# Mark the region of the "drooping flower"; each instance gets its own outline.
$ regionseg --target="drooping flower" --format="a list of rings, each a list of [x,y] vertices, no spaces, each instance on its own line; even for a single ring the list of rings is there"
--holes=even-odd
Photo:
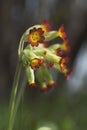
[[[44,62],[44,59],[40,58],[41,59],[37,58],[35,58],[30,61],[30,65],[32,69],[36,69],[40,67]]]
[[[56,48],[58,49],[54,50],[54,54],[58,56],[63,57],[62,49],[60,48]]]
[[[64,25],[62,24],[58,30],[57,35],[59,37],[63,39],[64,40],[65,40],[67,36],[64,30]]]
[[[38,46],[40,42],[41,43],[44,42],[44,34],[43,36],[44,32],[41,28],[34,28],[30,30],[29,33],[28,38],[28,42],[33,46]]]
[[[68,42],[67,41],[66,39],[60,46],[60,47],[56,49],[53,51],[55,55],[62,57],[63,57],[70,53],[71,52],[71,48]]]
[[[29,88],[35,88],[36,86],[35,80],[34,71],[29,65],[26,65],[25,69],[27,78],[28,80],[28,84]]]
[[[72,52],[71,51],[71,48],[69,42],[69,40],[68,39],[64,40],[64,41],[61,46],[62,50],[68,53]]]
[[[29,69],[26,69],[26,73],[28,78],[29,86],[31,88],[36,88],[36,83],[35,80],[37,80],[38,81],[37,86],[37,88],[40,88],[42,92],[43,91],[47,91],[56,86],[56,82],[55,82],[53,77],[50,71],[51,69],[55,69],[63,73],[64,74],[66,79],[68,80],[69,78],[70,72],[71,74],[71,69],[68,68],[68,64],[70,60],[69,59],[68,54],[69,54],[71,50],[70,46],[69,41],[64,30],[64,25],[61,26],[58,31],[51,31],[51,27],[49,23],[47,21],[43,21],[40,25],[37,25],[31,28],[28,35],[28,42],[31,44],[28,44],[27,48],[26,46],[23,53],[22,60],[24,60],[24,66],[29,66]],[[53,44],[48,46],[49,41],[53,40],[54,39],[58,37],[60,37],[63,41],[62,45],[61,43],[59,43]],[[38,87],[39,86],[41,87]]]
[[[41,85],[40,90],[45,92],[49,90],[49,89],[46,83],[44,82],[42,82]]]
[[[50,31],[51,31],[51,27],[50,23],[46,21],[42,21],[41,26],[41,27],[44,32],[44,34]]]
[[[42,91],[46,92],[50,90],[54,87],[56,87],[57,83],[56,85],[56,82],[53,80],[49,81],[48,83],[44,82],[42,82],[40,89]]]
[[[54,80],[50,80],[47,85],[49,87],[47,88],[56,87],[57,84],[56,83]]]
[[[68,62],[69,62],[69,57],[62,57],[59,63],[61,70],[64,71],[66,67]]]

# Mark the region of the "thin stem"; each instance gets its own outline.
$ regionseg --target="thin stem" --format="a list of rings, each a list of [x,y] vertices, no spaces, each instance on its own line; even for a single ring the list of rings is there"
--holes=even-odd
[[[19,91],[18,94],[16,101],[15,106],[13,117],[13,121],[12,124],[14,123],[15,117],[20,103],[22,96],[24,92],[27,81],[27,80],[26,76],[23,81]],[[12,125],[12,126],[13,126],[14,125]]]
[[[18,86],[20,74],[22,66],[21,62],[19,60],[16,70],[14,80],[12,88],[11,96],[10,100],[9,109],[9,113],[8,126],[7,130],[12,130],[12,126],[13,124],[12,123],[14,111],[15,105],[15,101],[16,99]]]

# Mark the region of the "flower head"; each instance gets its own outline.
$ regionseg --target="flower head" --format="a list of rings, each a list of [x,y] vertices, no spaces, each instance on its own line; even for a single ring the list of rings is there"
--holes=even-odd
[[[34,46],[38,46],[39,44],[40,43],[44,41],[44,34],[43,36],[44,32],[41,28],[34,28],[30,30],[28,37],[28,43],[29,41],[31,45]]]
[[[23,62],[26,69],[26,74],[28,79],[29,87],[31,88],[35,88],[36,86],[35,80],[39,81],[38,82],[38,85],[40,85],[40,89],[43,91],[47,91],[56,86],[56,82],[55,82],[53,77],[50,71],[50,69],[54,69],[58,70],[64,74],[67,80],[68,78],[69,80],[69,76],[71,72],[71,69],[68,69],[68,64],[70,60],[68,56],[68,55],[70,52],[71,47],[70,49],[69,41],[64,30],[64,25],[61,26],[58,31],[51,31],[51,27],[49,23],[47,21],[43,21],[40,25],[37,25],[33,27],[29,30],[28,38],[28,42],[31,43],[21,52],[23,52],[22,57]],[[62,44],[60,43],[53,44],[48,46],[49,41],[53,40],[53,39],[57,38],[58,37],[62,38],[63,42]],[[25,34],[27,35],[26,32]],[[37,87],[38,89],[38,86]]]
[[[51,31],[51,27],[50,23],[46,21],[42,21],[41,26],[41,27],[44,32],[45,33],[46,33],[50,31]]]
[[[66,35],[65,31],[64,30],[64,25],[61,25],[57,33],[57,36],[63,39],[64,40],[65,40],[67,36]]]
[[[40,67],[44,62],[44,59],[40,58],[41,59],[37,58],[35,58],[30,61],[30,65],[32,69],[36,69]]]

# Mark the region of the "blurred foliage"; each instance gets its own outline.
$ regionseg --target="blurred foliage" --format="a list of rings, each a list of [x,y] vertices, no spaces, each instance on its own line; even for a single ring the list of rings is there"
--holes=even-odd
[[[86,98],[87,100],[87,95],[83,96],[78,95],[68,96],[62,92],[59,93],[57,88],[57,91],[51,92],[50,94],[42,93],[38,93],[36,90],[36,96],[35,93],[31,89],[30,92],[27,92],[28,90],[25,91],[25,95],[22,99],[19,109],[17,113],[16,118],[14,129],[15,130],[26,130],[30,129],[32,130],[36,130],[41,123],[45,125],[46,124],[53,123],[58,129],[59,130],[82,130],[82,129],[86,130],[87,126],[87,111],[86,113],[87,107],[87,103]],[[0,130],[4,130],[6,129],[7,115],[8,105],[6,102],[4,105],[4,103],[0,105]],[[37,94],[39,94],[38,98],[37,95]]]

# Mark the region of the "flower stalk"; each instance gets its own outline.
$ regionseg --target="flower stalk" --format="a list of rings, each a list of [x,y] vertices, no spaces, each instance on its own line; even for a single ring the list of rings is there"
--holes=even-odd
[[[24,89],[26,85],[27,81],[28,83],[30,88],[37,88],[42,90],[43,91],[47,91],[56,86],[56,82],[54,81],[53,77],[50,72],[50,69],[56,69],[61,72],[65,75],[66,79],[69,79],[69,77],[71,70],[67,65],[69,62],[69,58],[68,56],[70,52],[70,46],[69,41],[67,38],[67,36],[64,30],[64,26],[63,25],[57,30],[51,31],[51,27],[49,23],[46,21],[44,21],[40,24],[42,25],[36,25],[29,28],[28,28],[22,36],[19,45],[18,52],[19,60],[16,71],[12,88],[11,97],[10,99],[9,112],[8,126],[7,130],[12,130],[13,128],[16,115],[21,99],[23,92],[24,94]],[[20,77],[21,70],[23,66],[24,67],[26,75],[24,78],[23,83],[22,83],[20,88],[18,92],[18,90]],[[48,46],[48,42],[58,37],[60,38],[64,41],[63,42],[62,44],[58,43],[51,45]],[[27,41],[28,45],[27,43],[26,47],[24,47],[24,43],[25,45]],[[38,81],[38,83],[36,83],[36,78]]]
[[[15,108],[16,97],[17,95],[18,85],[20,76],[21,70],[22,65],[20,61],[19,60],[17,67],[15,75],[13,84],[12,89],[10,100],[9,109],[9,115],[8,124],[8,128],[6,129],[11,130],[12,130],[13,124],[13,119],[14,121],[13,117]]]

